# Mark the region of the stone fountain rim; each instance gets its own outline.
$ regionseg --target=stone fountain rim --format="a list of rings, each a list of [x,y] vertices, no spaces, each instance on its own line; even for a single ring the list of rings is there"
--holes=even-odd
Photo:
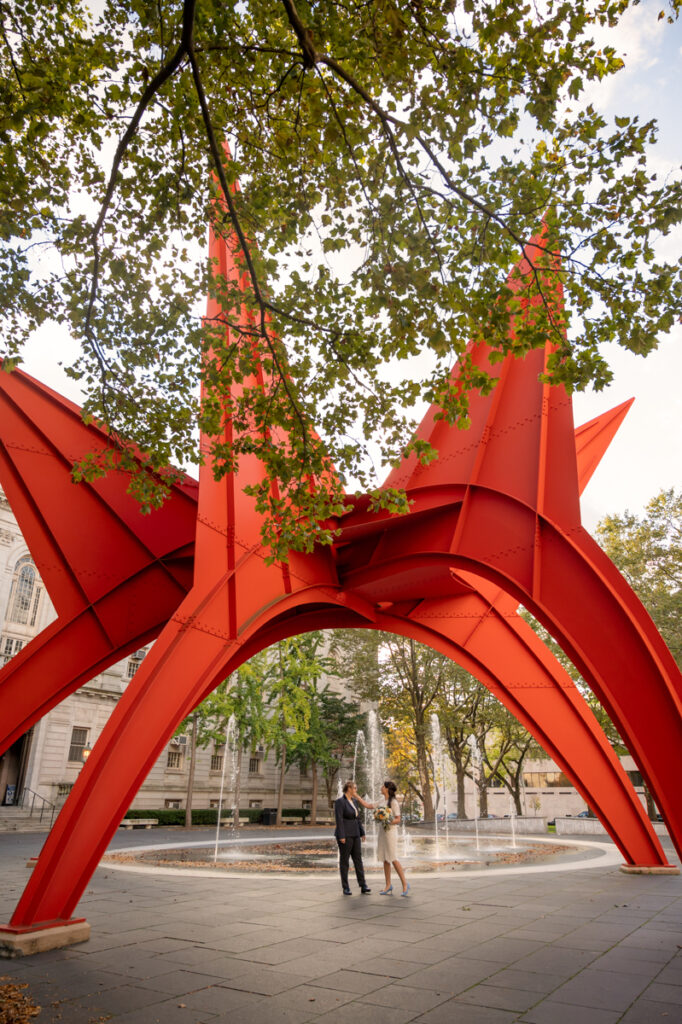
[[[554,864],[522,865],[493,868],[471,869],[441,873],[410,871],[410,878],[436,879],[451,878],[458,879],[510,875],[549,873],[622,866],[622,855],[615,845],[610,842],[528,835],[516,838],[549,845],[571,846],[577,849],[595,850],[595,856],[588,859]],[[252,878],[256,876],[261,880],[265,878],[280,881],[331,877],[316,871],[291,873],[274,871],[245,873],[221,868],[183,868],[136,864],[124,864],[108,859],[106,854],[101,866],[113,870],[143,873],[159,873],[188,877]],[[278,837],[264,837],[249,839],[222,839],[219,843],[220,849],[231,845],[248,846],[317,841],[323,839],[332,840],[328,832],[304,836]],[[182,843],[166,843],[118,848],[108,851],[111,855],[148,853],[163,850],[209,848],[214,844],[210,841],[201,840]],[[509,834],[491,834],[486,835],[486,839],[499,839],[509,842]]]

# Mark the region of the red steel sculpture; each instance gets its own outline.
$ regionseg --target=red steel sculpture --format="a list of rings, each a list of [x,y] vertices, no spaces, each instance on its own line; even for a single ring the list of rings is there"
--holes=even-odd
[[[256,456],[241,459],[238,471],[216,482],[208,457],[196,482],[186,478],[161,510],[143,518],[121,473],[74,487],[69,472],[75,459],[112,445],[104,431],[82,422],[79,408],[19,371],[0,375],[0,479],[58,614],[55,621],[0,670],[0,752],[91,676],[158,636],[112,714],[53,827],[11,921],[0,928],[0,943],[58,928],[65,944],[80,896],[141,784],[179,724],[220,682],[252,655],[280,639],[313,629],[352,627],[386,630],[428,644],[462,665],[488,687],[537,739],[601,819],[631,869],[672,870],[638,798],[584,698],[554,657],[516,611],[522,603],[556,638],[602,702],[633,754],[682,856],[682,793],[672,769],[682,745],[682,676],[647,613],[617,570],[580,523],[579,497],[628,409],[629,402],[574,431],[571,399],[563,388],[540,382],[550,347],[492,364],[485,343],[470,347],[474,362],[499,378],[492,394],[472,396],[469,431],[452,430],[431,408],[418,431],[440,454],[425,468],[409,457],[385,484],[404,487],[411,505],[408,515],[369,511],[367,498],[350,498],[334,544],[306,554],[291,552],[288,564],[267,564],[261,538],[261,520],[243,487],[265,476]],[[237,272],[227,243],[211,236],[210,251],[220,273],[235,280]],[[216,300],[209,298],[208,317],[221,314]]]

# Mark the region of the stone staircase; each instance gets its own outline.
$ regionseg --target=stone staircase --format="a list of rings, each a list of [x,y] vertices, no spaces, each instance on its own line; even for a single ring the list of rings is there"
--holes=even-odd
[[[39,810],[35,809],[32,816],[30,811],[17,806],[0,806],[0,833],[13,832],[24,833],[49,831],[51,827],[51,809],[46,808],[41,823]]]

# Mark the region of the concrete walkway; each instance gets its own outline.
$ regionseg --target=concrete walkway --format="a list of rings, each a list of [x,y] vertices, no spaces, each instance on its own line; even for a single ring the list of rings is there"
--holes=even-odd
[[[343,898],[336,877],[240,878],[123,871],[101,866],[76,911],[92,924],[92,939],[85,944],[24,959],[0,961],[0,976],[29,985],[25,992],[42,1009],[36,1024],[162,1024],[304,1024],[308,1022],[421,1024],[641,1024],[682,1022],[682,876],[627,876],[610,863],[566,872],[433,876],[414,880],[411,898],[379,897],[379,874],[371,874],[372,895]],[[26,858],[39,852],[42,836],[0,835],[0,920],[7,921],[27,879]],[[211,837],[207,831],[157,830],[116,835],[113,847]]]

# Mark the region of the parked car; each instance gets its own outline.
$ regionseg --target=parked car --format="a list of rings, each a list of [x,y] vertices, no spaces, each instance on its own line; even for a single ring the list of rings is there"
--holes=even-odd
[[[452,812],[447,815],[447,820],[452,821],[452,820],[456,820],[458,819],[458,815],[456,812]]]
[[[587,810],[583,810],[576,815],[574,816],[581,818],[592,817],[591,811]]]

